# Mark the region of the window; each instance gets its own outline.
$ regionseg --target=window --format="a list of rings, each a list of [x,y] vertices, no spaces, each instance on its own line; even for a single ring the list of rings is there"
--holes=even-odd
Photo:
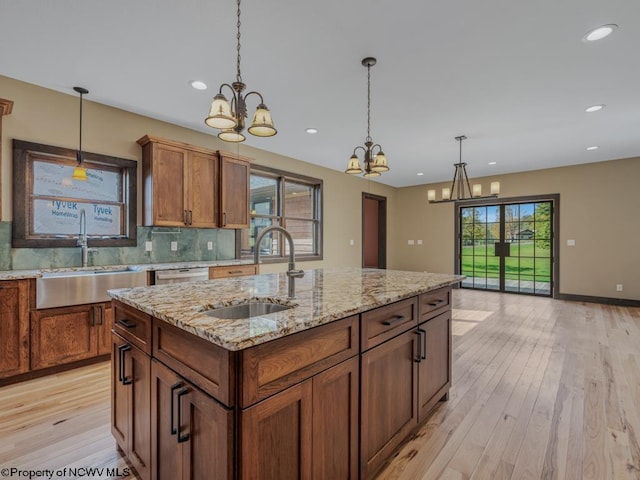
[[[282,226],[291,233],[294,243],[296,259],[307,260],[322,260],[322,180],[254,165],[251,169],[250,182],[250,228],[241,231],[242,257],[252,258],[255,250],[255,240],[260,231],[269,226]],[[265,236],[260,246],[261,259],[268,261],[286,261],[286,257],[289,253],[289,245],[281,234],[274,231]]]
[[[76,163],[74,150],[14,140],[14,152],[13,247],[62,247],[75,246],[80,229],[80,212],[85,211],[87,235],[91,246],[117,246],[136,245],[136,184],[137,162],[113,157],[83,152],[83,164],[87,170],[87,181],[80,181],[71,179]]]

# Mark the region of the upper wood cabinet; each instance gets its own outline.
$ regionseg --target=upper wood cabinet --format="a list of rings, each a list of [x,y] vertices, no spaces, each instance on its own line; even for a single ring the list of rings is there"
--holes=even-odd
[[[0,282],[0,330],[2,341],[2,347],[0,351],[0,379],[28,371],[29,367],[29,319],[28,306],[29,280],[9,280]]]
[[[250,159],[233,154],[211,150],[179,142],[147,136],[137,140],[143,149],[143,176],[144,222],[145,226],[185,226],[197,228],[247,228],[249,224],[249,187]]]
[[[248,159],[223,152],[219,152],[220,156],[220,177],[221,181],[220,198],[221,226],[224,228],[249,228],[249,201],[250,190],[249,186],[250,174],[250,163]]]
[[[218,192],[217,156],[215,152],[197,148],[186,144],[146,136],[137,141],[143,147],[143,175],[144,221],[145,225],[166,226],[185,226],[201,228],[213,228],[218,227],[216,205],[216,199]]]

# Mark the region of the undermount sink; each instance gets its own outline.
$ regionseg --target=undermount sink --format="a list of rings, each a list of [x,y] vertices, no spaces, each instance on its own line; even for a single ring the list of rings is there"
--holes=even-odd
[[[251,302],[244,304],[236,305],[209,310],[203,313],[207,315],[222,319],[245,319],[265,315],[282,311],[292,308],[292,306],[272,303],[268,302]]]
[[[103,302],[111,301],[106,290],[113,289],[147,286],[147,275],[145,271],[126,268],[114,270],[89,270],[54,272],[43,272],[42,277],[36,279],[36,308],[38,309]]]

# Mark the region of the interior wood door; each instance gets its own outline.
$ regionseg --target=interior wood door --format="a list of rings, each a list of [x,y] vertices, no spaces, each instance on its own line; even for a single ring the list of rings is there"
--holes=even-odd
[[[28,280],[0,281],[0,329],[2,341],[2,348],[0,348],[0,378],[14,375],[28,371],[29,367],[29,324],[28,301]]]
[[[362,264],[364,268],[386,268],[386,198],[367,193],[363,193],[362,212],[362,235],[363,241]]]

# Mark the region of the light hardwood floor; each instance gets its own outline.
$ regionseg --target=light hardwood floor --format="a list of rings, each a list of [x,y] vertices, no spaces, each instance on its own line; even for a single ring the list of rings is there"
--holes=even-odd
[[[640,479],[640,309],[551,300],[546,298],[458,290],[454,291],[454,343],[453,384],[449,401],[441,403],[424,426],[397,454],[378,479],[595,479]],[[109,429],[109,364],[98,364],[0,389],[0,466],[33,469],[77,467],[127,467],[117,451]],[[85,478],[120,478],[106,475]]]

